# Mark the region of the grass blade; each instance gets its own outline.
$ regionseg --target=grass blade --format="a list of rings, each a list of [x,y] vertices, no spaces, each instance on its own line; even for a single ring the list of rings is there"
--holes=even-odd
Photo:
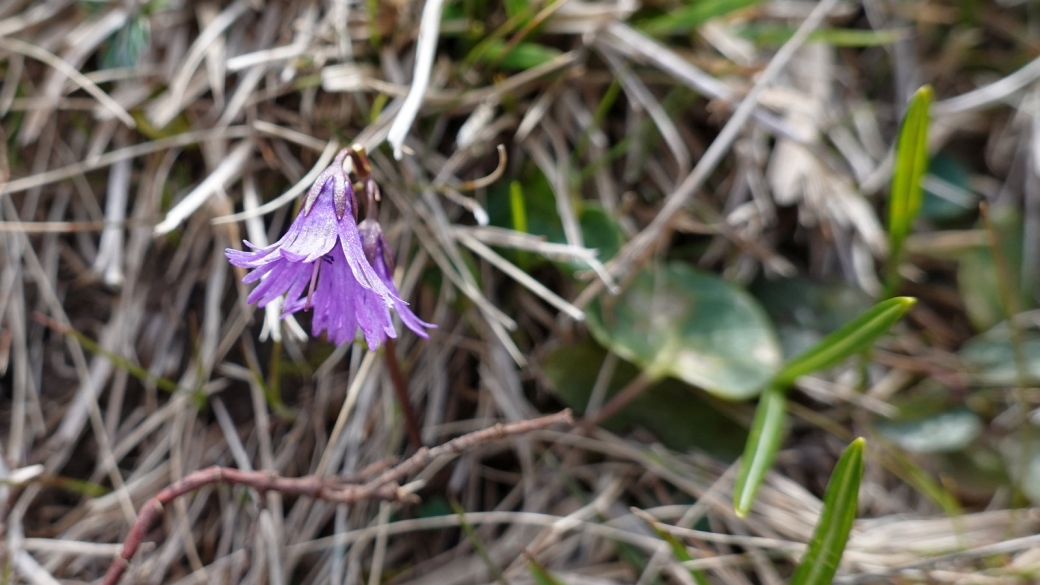
[[[771,467],[782,440],[783,428],[786,412],[786,387],[773,384],[766,388],[761,395],[742,458],[733,496],[735,513],[740,517],[745,517],[751,508],[758,490],[766,474]]]
[[[522,551],[528,562],[528,569],[534,582],[538,585],[566,585],[559,580],[541,564],[529,553],[525,550]]]
[[[695,29],[708,20],[726,15],[735,11],[755,5],[762,2],[762,0],[701,0],[686,5],[670,13],[652,19],[639,26],[645,33],[652,36],[662,36],[672,34],[685,34]]]
[[[911,99],[900,130],[895,157],[895,165],[890,196],[888,220],[889,244],[888,278],[887,287],[891,293],[898,282],[898,264],[901,256],[903,241],[909,233],[913,223],[920,210],[923,198],[922,180],[929,165],[927,145],[929,121],[929,108],[933,98],[933,89],[927,85],[920,88]]]
[[[858,494],[863,471],[863,454],[864,438],[858,438],[847,447],[835,467],[825,493],[823,510],[808,549],[790,580],[790,585],[828,585],[832,582],[847,542],[857,512]]]
[[[917,301],[913,297],[896,297],[879,303],[825,338],[815,346],[789,362],[776,377],[775,384],[785,388],[794,382],[798,377],[830,367],[865,349],[902,317]]]

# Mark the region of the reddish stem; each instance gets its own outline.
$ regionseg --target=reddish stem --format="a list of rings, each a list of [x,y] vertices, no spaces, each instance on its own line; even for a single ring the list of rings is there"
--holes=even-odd
[[[409,441],[416,450],[422,447],[421,428],[418,418],[410,402],[407,387],[407,382],[399,366],[396,353],[396,345],[393,339],[387,339],[385,343],[384,357],[387,368],[397,400],[402,410],[405,419]]]
[[[409,492],[401,489],[399,482],[443,456],[457,454],[515,435],[524,434],[559,424],[574,424],[570,409],[559,413],[531,420],[495,426],[468,434],[433,448],[421,448],[407,460],[381,473],[366,483],[353,483],[345,478],[329,478],[314,476],[287,478],[268,471],[246,471],[215,466],[194,472],[165,488],[147,501],[141,509],[124,542],[120,555],[114,559],[102,581],[102,585],[116,585],[128,568],[148,529],[165,506],[177,498],[208,484],[223,483],[249,486],[261,492],[276,491],[286,494],[304,496],[336,503],[353,503],[361,500],[412,501],[418,499]],[[359,477],[354,481],[365,481]]]

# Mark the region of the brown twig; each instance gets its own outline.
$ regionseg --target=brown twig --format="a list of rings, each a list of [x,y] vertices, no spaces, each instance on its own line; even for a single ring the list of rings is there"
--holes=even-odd
[[[462,453],[492,442],[561,424],[574,424],[570,409],[555,414],[530,420],[498,425],[462,436],[433,448],[421,448],[407,460],[385,471],[366,483],[352,483],[342,478],[323,478],[314,475],[288,479],[266,471],[247,471],[216,466],[194,472],[167,487],[148,500],[141,509],[125,540],[120,554],[111,564],[102,581],[103,585],[116,585],[124,574],[150,526],[165,506],[177,498],[206,485],[217,483],[224,483],[249,486],[260,492],[277,491],[285,494],[305,496],[336,503],[352,503],[362,500],[415,501],[416,497],[400,486],[400,481],[422,469],[438,458]]]
[[[615,415],[637,398],[655,381],[643,371],[638,376],[608,401],[598,412],[590,413],[582,422],[582,427],[588,429],[598,426]]]

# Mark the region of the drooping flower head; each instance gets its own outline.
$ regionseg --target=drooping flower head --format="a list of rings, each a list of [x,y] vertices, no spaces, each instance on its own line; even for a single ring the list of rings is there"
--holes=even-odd
[[[260,282],[246,300],[262,307],[280,296],[285,295],[283,315],[313,308],[312,334],[316,336],[324,331],[334,344],[352,341],[360,327],[370,349],[375,350],[388,338],[396,337],[390,309],[401,311],[402,319],[414,331],[413,322],[421,323],[407,307],[389,280],[391,286],[369,261],[357,225],[357,202],[349,176],[352,167],[351,148],[338,152],[332,164],[321,173],[308,192],[301,211],[282,238],[270,246],[258,248],[245,241],[250,251],[227,249],[225,254],[233,265],[252,270],[243,279],[243,283]]]
[[[366,181],[366,192],[369,198],[366,213],[366,219],[357,225],[361,236],[363,249],[369,264],[383,283],[395,297],[394,307],[405,326],[421,337],[429,338],[425,330],[436,326],[418,319],[405,302],[400,300],[398,290],[393,280],[394,259],[381,227],[375,217],[376,201],[379,195],[378,187],[370,176]]]

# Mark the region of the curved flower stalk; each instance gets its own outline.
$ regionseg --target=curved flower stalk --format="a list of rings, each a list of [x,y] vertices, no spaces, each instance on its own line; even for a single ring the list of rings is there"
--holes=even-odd
[[[324,331],[334,344],[352,341],[360,328],[370,349],[375,350],[388,338],[396,337],[390,309],[398,311],[407,327],[426,338],[425,328],[432,326],[419,320],[400,297],[387,268],[387,253],[381,230],[375,240],[382,254],[375,264],[371,262],[357,224],[357,202],[348,173],[352,170],[351,149],[343,149],[319,176],[308,192],[302,209],[283,237],[270,246],[259,248],[245,241],[250,251],[227,249],[225,254],[233,265],[252,270],[243,279],[243,283],[260,282],[247,298],[248,302],[263,307],[284,295],[283,317],[307,309],[313,309],[312,334],[316,336]]]

